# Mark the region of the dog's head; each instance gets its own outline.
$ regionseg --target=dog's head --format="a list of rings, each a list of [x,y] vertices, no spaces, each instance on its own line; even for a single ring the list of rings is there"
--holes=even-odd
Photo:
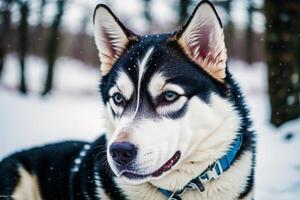
[[[166,188],[173,188],[179,182],[184,184],[196,175],[203,169],[199,165],[205,163],[205,168],[217,156],[223,154],[227,146],[234,137],[233,133],[237,128],[239,123],[233,108],[232,104],[227,96],[226,77],[227,73],[226,66],[227,57],[222,26],[214,8],[209,2],[202,2],[197,7],[191,17],[181,29],[173,34],[166,34],[139,36],[128,30],[116,17],[109,8],[103,5],[97,6],[94,16],[94,26],[95,40],[100,55],[102,77],[100,87],[103,102],[108,118],[107,129],[108,147],[107,155],[109,163],[114,173],[132,183],[140,183],[149,181],[158,186]]]

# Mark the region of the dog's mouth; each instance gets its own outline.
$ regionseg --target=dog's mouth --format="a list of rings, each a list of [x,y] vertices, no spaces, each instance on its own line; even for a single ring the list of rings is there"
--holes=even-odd
[[[178,150],[167,162],[156,171],[152,173],[148,174],[137,174],[133,172],[125,171],[122,174],[122,176],[125,176],[126,178],[133,179],[143,179],[149,177],[158,177],[162,175],[164,173],[168,171],[179,161],[181,154],[180,150],[179,152]]]

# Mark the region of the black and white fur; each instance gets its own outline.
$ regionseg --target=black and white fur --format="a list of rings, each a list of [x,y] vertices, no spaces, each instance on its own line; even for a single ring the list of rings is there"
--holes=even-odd
[[[205,184],[205,191],[190,190],[181,195],[182,199],[194,200],[203,199],[253,199],[254,191],[255,141],[251,123],[240,89],[227,68],[227,56],[222,26],[219,18],[212,4],[203,0],[196,8],[188,22],[178,32],[166,34],[138,36],[127,29],[105,5],[97,5],[94,15],[94,28],[96,45],[99,51],[102,75],[100,86],[106,133],[94,142],[90,144],[72,141],[32,149],[11,155],[0,163],[0,199],[92,199],[119,200],[148,199],[163,200],[167,199],[158,189],[162,188],[172,191],[181,190],[189,181],[198,176],[214,162],[226,153],[237,134],[243,134],[243,143],[232,166],[218,178]],[[118,143],[131,149],[128,154],[118,154]],[[166,164],[175,155],[180,155],[168,169]]]

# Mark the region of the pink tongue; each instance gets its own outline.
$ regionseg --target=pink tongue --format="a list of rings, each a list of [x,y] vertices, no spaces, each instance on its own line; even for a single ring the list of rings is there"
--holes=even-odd
[[[153,176],[157,177],[158,176],[159,176],[164,172],[168,170],[172,167],[172,163],[173,162],[169,161],[157,171],[154,173],[153,172]]]
[[[168,161],[163,167],[163,170],[167,170],[171,168],[173,164],[173,162],[172,161]]]
[[[167,171],[175,164],[174,161],[177,162],[178,158],[179,160],[180,154],[181,153],[176,152],[176,153],[171,160],[170,160],[157,171],[154,173],[153,174],[154,177],[156,177],[160,176],[163,172]]]
[[[160,176],[163,172],[162,170],[159,170],[152,174],[154,177],[156,177]]]

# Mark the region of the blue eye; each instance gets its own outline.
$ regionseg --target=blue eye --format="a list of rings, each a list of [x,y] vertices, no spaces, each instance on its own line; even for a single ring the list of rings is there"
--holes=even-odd
[[[169,102],[175,101],[179,96],[178,94],[172,91],[168,91],[164,93],[164,99]]]
[[[112,96],[112,97],[114,101],[115,104],[118,105],[122,104],[124,102],[124,98],[122,94],[118,92],[116,93]]]

